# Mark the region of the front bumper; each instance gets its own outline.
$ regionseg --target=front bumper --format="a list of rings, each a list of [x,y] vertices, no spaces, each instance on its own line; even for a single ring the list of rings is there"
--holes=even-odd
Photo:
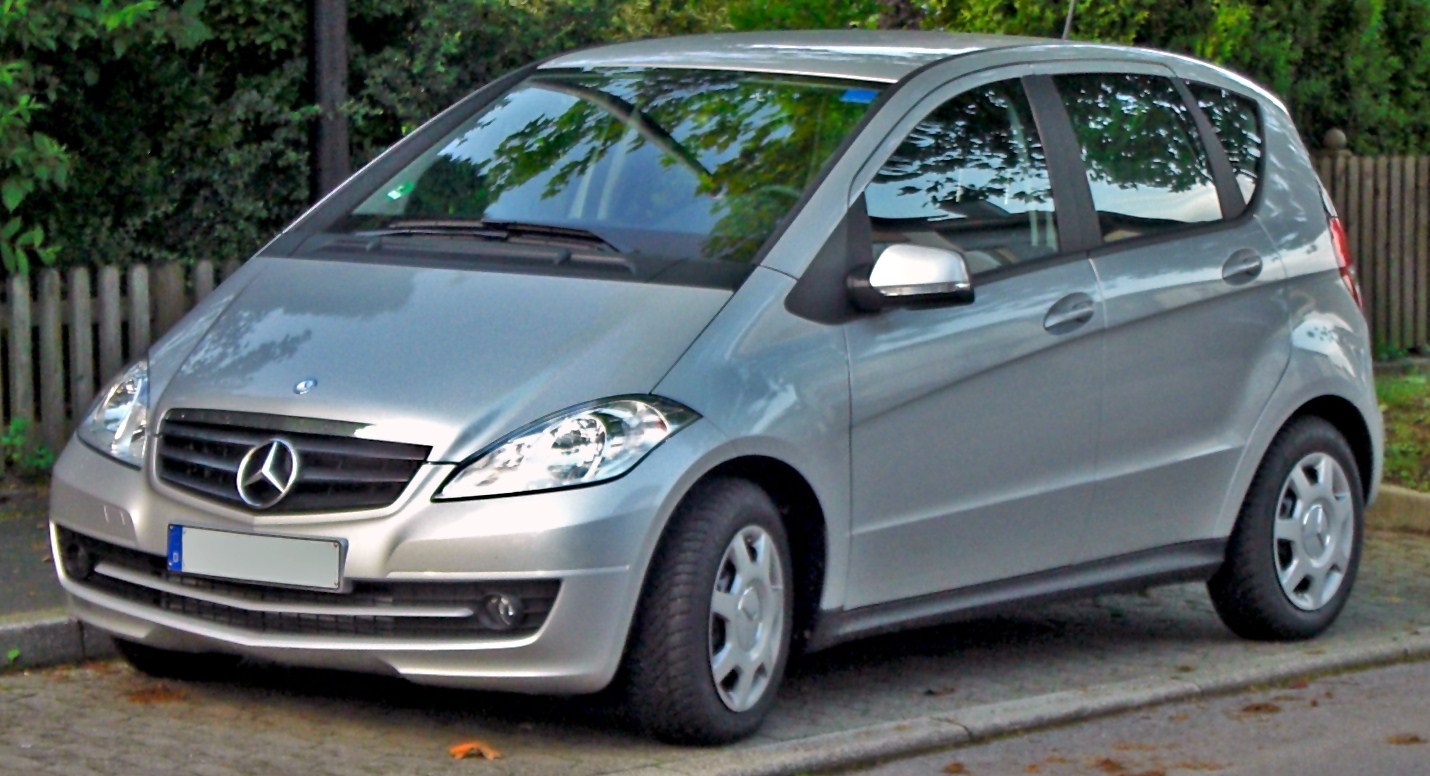
[[[401,675],[419,683],[534,693],[592,693],[608,684],[618,666],[648,560],[690,465],[714,431],[698,423],[674,437],[624,478],[594,487],[462,502],[433,502],[430,497],[452,467],[427,464],[395,505],[378,513],[277,516],[252,515],[187,496],[77,443],[70,443],[56,465],[51,491],[52,538],[60,580],[74,616],[120,637],[167,650],[232,652],[293,664]],[[298,593],[270,586],[208,582],[162,571],[169,524],[297,537],[338,538],[346,543],[343,593]],[[535,631],[403,629],[400,611],[384,611],[383,606],[411,609],[412,600],[383,590],[541,588],[558,591]],[[126,559],[127,568],[109,562],[100,576],[71,573],[75,564],[63,562],[63,546],[71,532]],[[355,618],[342,609],[366,591]]]

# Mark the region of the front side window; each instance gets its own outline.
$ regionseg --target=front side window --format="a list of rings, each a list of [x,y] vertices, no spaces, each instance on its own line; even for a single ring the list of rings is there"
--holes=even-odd
[[[1020,83],[1013,79],[977,88],[945,102],[914,128],[880,170],[865,193],[876,250],[901,242],[951,249],[963,255],[972,273],[986,272],[1056,253],[1059,239],[1054,222],[1054,205],[1045,153]]]
[[[593,237],[623,254],[673,260],[749,262],[878,94],[878,85],[793,76],[703,70],[623,69],[619,70],[542,72],[517,85],[387,181],[340,223],[336,231],[357,232],[399,229],[409,225],[491,227],[492,234],[534,234],[531,224],[545,228],[540,234]]]
[[[1222,211],[1206,155],[1192,118],[1174,85],[1167,78],[1132,74],[1085,74],[1054,77],[1073,126],[1104,242],[1123,240],[1221,219]]]
[[[1225,151],[1245,203],[1251,202],[1259,181],[1263,142],[1259,115],[1255,101],[1227,90],[1189,81],[1188,86],[1214,129]]]

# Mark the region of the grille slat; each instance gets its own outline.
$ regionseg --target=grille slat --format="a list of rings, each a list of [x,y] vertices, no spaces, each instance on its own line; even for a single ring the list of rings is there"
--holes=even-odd
[[[536,632],[546,621],[561,587],[559,580],[523,580],[480,582],[354,581],[350,592],[322,592],[207,578],[169,571],[163,557],[131,550],[59,527],[60,546],[91,560],[93,573],[78,573],[66,563],[64,569],[70,581],[142,605],[206,622],[261,633],[277,634],[465,640],[476,638],[513,638]],[[481,617],[481,603],[487,596],[499,593],[520,598],[525,613],[513,629],[499,631]]]
[[[395,502],[431,453],[427,446],[358,438],[343,434],[317,433],[337,425],[331,422],[244,413],[173,410],[166,417],[158,437],[159,478],[168,484],[239,508],[250,509],[238,493],[237,472],[247,452],[276,438],[291,444],[300,462],[298,477],[290,493],[264,512],[282,514],[382,508]]]

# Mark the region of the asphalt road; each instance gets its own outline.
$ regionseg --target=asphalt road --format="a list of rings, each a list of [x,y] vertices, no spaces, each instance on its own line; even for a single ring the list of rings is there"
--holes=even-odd
[[[867,769],[866,776],[916,776],[953,773],[996,776],[1005,774],[1163,776],[1213,772],[1221,776],[1343,776],[1347,774],[1373,774],[1377,776],[1422,776],[1430,772],[1430,715],[1425,698],[1430,689],[1430,662],[1420,662],[1292,682],[1260,691],[1165,705],[1077,724],[916,757]]]

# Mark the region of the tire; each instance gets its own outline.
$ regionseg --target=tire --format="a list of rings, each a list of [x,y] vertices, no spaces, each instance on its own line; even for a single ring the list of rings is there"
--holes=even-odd
[[[773,702],[789,656],[793,614],[790,555],[786,533],[775,504],[763,490],[745,479],[713,479],[692,491],[677,509],[654,556],[639,605],[623,668],[626,711],[638,727],[663,741],[685,744],[720,744],[749,736],[759,727]]]
[[[227,678],[241,660],[240,656],[222,653],[193,653],[156,648],[115,637],[114,644],[121,657],[138,671],[155,678],[194,681],[213,681]]]
[[[1360,560],[1364,528],[1362,484],[1353,453],[1343,436],[1329,422],[1310,416],[1296,421],[1282,430],[1269,449],[1251,485],[1229,542],[1226,560],[1207,586],[1219,617],[1236,635],[1253,640],[1296,640],[1314,637],[1329,627],[1341,611],[1351,591]]]

